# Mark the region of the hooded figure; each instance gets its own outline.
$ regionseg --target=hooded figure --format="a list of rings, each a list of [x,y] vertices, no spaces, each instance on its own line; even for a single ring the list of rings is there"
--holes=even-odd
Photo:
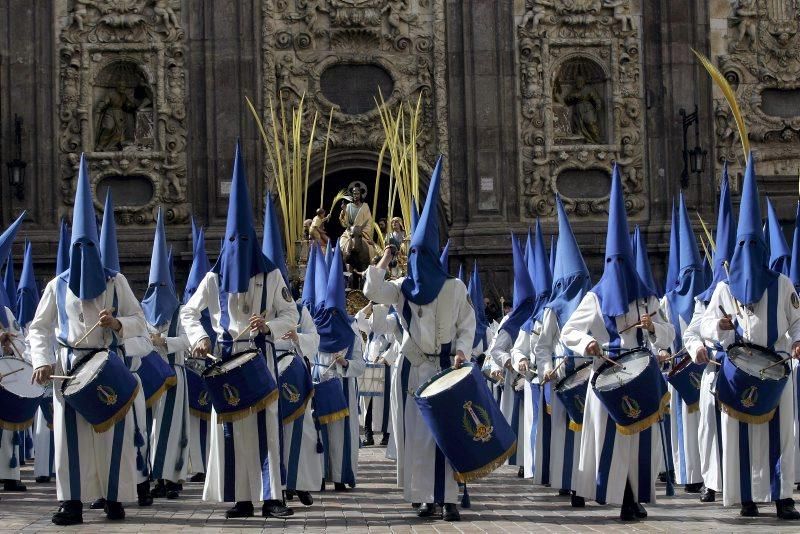
[[[160,208],[158,213],[149,274],[148,287],[141,303],[147,321],[151,326],[158,328],[169,324],[173,319],[180,305],[173,283],[169,268],[166,239],[162,210]]]
[[[283,246],[283,242],[272,195],[268,193],[265,200],[264,233],[263,231],[262,251],[265,256],[279,269],[288,288],[289,285],[289,278]]]
[[[63,217],[60,222],[59,233],[59,239],[56,257],[56,275],[61,274],[69,268],[70,254],[70,237],[71,231],[69,225]]]
[[[326,246],[325,256],[324,256],[326,267],[326,272],[330,272],[334,256],[334,252],[330,242]]]
[[[593,356],[592,376],[604,362],[600,357],[605,349],[612,359],[624,351],[644,346],[665,350],[672,344],[675,334],[674,328],[659,314],[659,302],[654,288],[645,283],[637,272],[629,237],[622,184],[616,165],[612,174],[604,272],[602,278],[584,297],[561,330],[560,340],[568,350],[582,356]],[[627,521],[647,516],[641,504],[655,501],[655,485],[661,457],[665,454],[662,439],[662,425],[658,424],[660,412],[666,404],[668,396],[660,376],[643,386],[648,393],[648,417],[641,410],[633,420],[624,425],[614,422],[608,410],[592,388],[587,389],[582,425],[580,468],[574,487],[577,495],[597,501],[622,505],[620,519]],[[655,365],[647,354],[638,355],[646,365]]]
[[[477,261],[475,261],[468,286],[468,293],[474,309],[476,322],[475,333],[473,343],[473,350],[472,355],[475,357],[480,356],[488,347],[488,341],[486,333],[489,323],[485,311],[485,306],[481,282],[478,269]]]
[[[720,193],[713,259],[713,277],[706,290],[698,296],[698,300],[708,303],[718,283],[727,279],[728,266],[733,255],[736,239],[733,224],[733,212],[728,179],[727,164],[724,165],[720,188]]]
[[[313,312],[316,304],[315,293],[315,285],[317,256],[321,253],[319,247],[316,243],[312,243],[309,250],[309,255],[307,261],[302,293],[301,298],[302,305],[311,312]]]
[[[786,241],[781,224],[773,204],[768,198],[767,201],[768,215],[769,247],[769,268],[786,276],[790,276],[791,256],[791,251]]]
[[[557,252],[557,241],[555,235],[551,235],[549,262],[550,273],[554,273],[553,272],[555,268],[555,264]]]
[[[32,245],[28,241],[25,248],[25,253],[22,272],[16,298],[18,314],[18,321],[23,328],[27,328],[28,325],[33,318],[39,301],[39,292],[36,283],[32,250]]]
[[[551,267],[545,246],[540,223],[537,219],[535,234],[534,249],[534,270],[528,272],[533,283],[535,295],[535,303],[532,315],[534,322],[541,322],[542,313],[546,304],[550,300],[553,280]]]
[[[264,355],[270,377],[262,377],[263,382],[274,380],[278,375],[272,343],[296,327],[299,317],[297,308],[279,270],[264,255],[257,239],[242,155],[237,142],[234,161],[224,245],[216,264],[200,283],[192,297],[180,309],[181,322],[195,355],[207,355],[211,350],[211,340],[202,321],[202,312],[207,309],[223,361],[230,359],[254,346]],[[283,442],[279,402],[275,402],[277,394],[270,393],[238,411],[222,413],[211,410],[211,443],[203,499],[217,502],[236,502],[235,506],[226,512],[226,518],[253,516],[253,502],[263,501],[262,515],[286,518],[293,513],[282,503],[282,452]],[[261,470],[252,469],[253,464],[263,466]]]
[[[679,229],[678,214],[673,201],[669,245],[669,249],[667,265],[667,269],[665,283],[665,292],[668,292],[675,288],[680,270],[679,246]]]
[[[86,161],[82,154],[75,187],[76,191],[73,213],[69,268],[47,284],[30,325],[28,335],[32,365],[37,370],[36,380],[45,380],[54,358],[54,332],[59,344],[56,352],[55,373],[65,374],[75,369],[75,364],[90,357],[96,349],[109,351],[109,358],[117,358],[117,346],[137,338],[148,338],[148,333],[140,305],[122,274],[104,268],[101,259],[97,226]],[[54,416],[55,464],[58,499],[63,503],[51,520],[61,526],[79,523],[82,519],[82,499],[103,501],[106,514],[110,519],[123,519],[125,514],[121,502],[133,501],[135,495],[149,498],[144,487],[138,488],[136,441],[136,426],[134,411],[128,408],[136,395],[124,400],[126,407],[99,427],[93,426],[77,411],[65,403],[61,396],[54,395]]]
[[[324,254],[320,248],[315,256],[314,281],[314,308],[311,315],[316,315],[316,312],[324,307],[327,294],[327,288],[330,271]]]
[[[524,325],[528,325],[535,310],[536,303],[534,286],[530,276],[530,272],[524,261],[524,254],[521,249],[519,241],[512,233],[511,238],[514,281],[513,292],[513,309],[500,325],[500,331],[505,332],[508,338],[507,348],[510,349],[520,330]],[[506,361],[501,361],[499,365],[504,365]],[[497,344],[498,336],[493,344]]]
[[[101,229],[100,232],[100,251],[103,267],[109,270],[117,272],[121,272],[119,258],[117,236],[114,215],[114,208],[112,198],[111,188],[108,187],[105,202]]]
[[[793,238],[790,269],[790,277],[795,286],[796,290],[800,291],[800,201],[798,201],[796,213],[795,225],[793,234]]]
[[[449,272],[449,252],[451,240],[450,242],[449,238],[441,252],[440,259],[440,263],[445,272]]]
[[[467,282],[465,276],[464,265],[463,263],[459,263],[459,267],[457,273],[457,278],[466,284]]]
[[[16,298],[17,290],[14,271],[13,260],[13,252],[9,249],[4,275],[4,285],[6,294],[9,298],[10,310],[17,316]]]
[[[637,225],[634,232],[634,239],[635,247],[634,252],[635,256],[636,270],[640,278],[645,284],[648,289],[653,294],[658,294],[657,287],[652,272],[647,249],[647,244],[644,236],[641,232],[640,227]]]
[[[6,257],[10,259],[13,242],[26,215],[25,211],[0,236],[0,257]],[[13,315],[13,309],[17,305],[16,292],[12,295],[7,293],[4,285],[0,285],[0,324],[4,328],[8,328],[9,324],[9,314]],[[8,311],[3,311],[2,308],[8,308]]]

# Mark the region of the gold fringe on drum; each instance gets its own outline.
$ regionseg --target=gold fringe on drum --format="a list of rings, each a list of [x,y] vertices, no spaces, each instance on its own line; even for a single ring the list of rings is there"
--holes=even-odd
[[[26,429],[30,427],[33,423],[34,418],[21,423],[14,423],[6,421],[0,419],[0,429],[8,431],[21,431]]]
[[[570,430],[574,432],[581,432],[582,430],[582,424],[580,424],[574,421],[570,420],[568,424],[569,431]]]
[[[140,386],[137,384],[133,393],[128,401],[109,419],[102,423],[92,425],[95,432],[99,433],[103,433],[105,432],[124,419],[138,394]]]
[[[314,396],[314,390],[312,389],[309,394],[300,406],[291,414],[287,416],[283,417],[282,422],[285,425],[291,423],[304,414],[308,404]]]
[[[217,424],[235,422],[243,419],[254,413],[256,413],[265,409],[278,399],[278,390],[275,389],[260,400],[248,407],[233,412],[217,413]]]
[[[657,410],[654,414],[631,425],[623,426],[616,424],[616,428],[619,433],[623,435],[633,435],[645,430],[662,419],[663,415],[669,411],[669,403],[671,395],[668,391],[661,399],[661,409]]]
[[[177,376],[172,376],[167,378],[164,384],[152,394],[149,398],[145,399],[145,403],[147,408],[153,407],[164,393],[171,388],[177,385]]]
[[[203,412],[199,410],[193,408],[189,408],[189,410],[190,414],[202,420],[209,421],[211,416],[210,412]]]
[[[345,418],[349,416],[349,408],[345,408],[345,409],[329,414],[322,416],[317,417],[320,424],[325,425]]]
[[[516,452],[517,445],[517,441],[515,440],[509,449],[499,456],[490,462],[479,468],[468,472],[454,472],[454,477],[457,482],[464,483],[470,482],[488,475],[501,466],[508,460],[508,458]]]
[[[687,405],[687,413],[691,414],[692,413],[699,411],[699,401],[695,403],[690,405]]]
[[[748,424],[763,424],[771,421],[776,411],[776,408],[762,415],[753,415],[744,413],[737,410],[724,403],[720,402],[720,411],[741,422]]]

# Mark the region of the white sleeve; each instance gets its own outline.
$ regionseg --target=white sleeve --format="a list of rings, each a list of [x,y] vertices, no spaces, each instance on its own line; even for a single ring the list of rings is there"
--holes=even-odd
[[[55,280],[48,283],[40,300],[34,317],[28,328],[27,340],[30,352],[31,362],[34,369],[47,365],[52,365],[55,361],[53,347],[55,343],[55,333],[57,326],[57,307],[55,289]]]
[[[669,349],[674,341],[676,334],[674,325],[668,321],[665,317],[659,302],[655,297],[651,297],[651,300],[655,300],[656,308],[658,311],[651,316],[654,328],[654,332],[651,334],[648,332],[650,340],[657,349]]]
[[[504,368],[506,364],[511,358],[509,351],[512,346],[512,341],[510,336],[507,331],[503,329],[498,332],[487,352],[488,354],[498,367]]]
[[[541,332],[533,347],[533,354],[535,358],[538,372],[541,376],[553,369],[553,357],[555,350],[556,343],[558,342],[559,330],[555,314],[549,309],[545,309],[542,319],[542,325]]]
[[[319,345],[320,338],[310,313],[304,306],[301,311],[301,327],[302,333],[298,333],[298,349],[302,355],[311,359],[317,354]]]
[[[350,378],[357,377],[363,375],[366,367],[366,362],[364,358],[364,349],[363,340],[360,333],[359,334],[354,327],[355,337],[351,358],[348,362],[348,366],[345,368],[338,364],[336,366],[340,376]]]
[[[272,272],[264,274],[264,284],[268,284],[266,289],[272,293],[271,298],[274,316],[266,321],[268,327],[273,339],[278,339],[290,330],[295,328],[299,320],[296,304],[292,298],[288,289],[285,284],[283,277],[278,269],[274,269]]]
[[[467,297],[466,287],[461,282],[457,282],[456,288],[462,290],[457,293],[455,300],[458,307],[455,314],[456,321],[455,325],[456,329],[453,341],[452,348],[455,352],[460,351],[466,356],[470,355],[472,351],[472,344],[474,339],[476,324],[476,320],[474,310]]]
[[[520,329],[519,333],[511,350],[511,356],[514,367],[518,367],[520,361],[525,359],[530,361],[531,357],[530,337],[529,333],[522,329]]]
[[[388,281],[385,279],[386,271],[371,265],[367,269],[366,274],[366,278],[363,291],[365,296],[370,300],[381,304],[390,305],[397,304],[400,299],[400,292],[399,281]]]
[[[210,296],[210,284],[212,277],[217,276],[212,273],[208,273],[199,284],[195,292],[186,304],[181,307],[179,314],[182,325],[190,345],[192,348],[201,340],[209,337],[200,321],[202,311],[208,308],[208,304]]]
[[[695,301],[695,306],[693,315],[691,320],[683,332],[683,343],[689,356],[696,362],[696,356],[698,349],[704,346],[703,338],[700,334],[700,325],[702,318],[704,309],[702,303]]]
[[[180,315],[177,319],[176,337],[166,337],[167,353],[173,353],[178,354],[189,350],[190,346],[189,342],[181,322],[180,319]]]
[[[581,302],[572,314],[564,326],[561,333],[561,341],[567,348],[580,355],[585,356],[587,347],[591,342],[596,341],[590,333],[593,326],[600,313],[597,298],[594,293],[590,292],[583,297]]]
[[[122,328],[119,334],[123,340],[140,336],[149,337],[147,326],[143,311],[139,302],[134,295],[125,277],[121,274],[117,274],[114,279],[114,283],[117,296],[117,304],[118,308],[116,318],[120,321]]]
[[[713,293],[710,301],[700,321],[700,335],[705,339],[714,341],[725,347],[734,342],[735,338],[735,330],[726,331],[719,329],[719,321],[723,316],[720,306],[725,309],[727,313],[733,316],[735,310],[725,308],[723,303],[727,303],[729,292],[728,285],[724,282],[719,282]]]

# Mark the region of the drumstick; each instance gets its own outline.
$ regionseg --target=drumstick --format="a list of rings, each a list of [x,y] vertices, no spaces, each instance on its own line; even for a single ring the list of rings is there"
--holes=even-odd
[[[769,369],[777,366],[783,364],[792,359],[790,356],[789,358],[783,359],[767,366],[760,370],[759,372],[761,376],[762,380],[763,378],[764,372]]]
[[[74,376],[58,375],[51,375],[50,378],[53,379],[57,379],[70,380],[75,378]]]
[[[622,334],[627,331],[634,328],[641,328],[643,324],[639,323],[635,323],[637,324],[630,325],[617,333]]]
[[[101,322],[102,321],[98,320],[75,344],[75,346],[80,345],[96,328],[100,326]],[[109,311],[113,313],[116,309],[112,307]]]
[[[599,356],[599,357],[615,366],[625,369],[623,368],[625,367],[605,356],[601,353]]]
[[[24,368],[24,366],[13,371],[0,375],[0,381],[5,378],[18,372],[22,371]]]
[[[245,333],[249,334],[252,330],[248,325],[248,328],[239,333],[233,340],[234,343],[238,341],[241,337],[243,337]],[[263,312],[259,314],[259,317],[264,318],[266,314],[266,310],[263,311]]]
[[[741,317],[741,313],[737,299],[733,297],[734,304],[736,309],[736,315]],[[730,277],[728,266],[728,262],[724,261],[722,265],[725,271],[726,275],[727,278],[731,278]],[[723,313],[727,316],[729,314],[726,314],[723,309]],[[720,307],[721,309],[721,304]]]

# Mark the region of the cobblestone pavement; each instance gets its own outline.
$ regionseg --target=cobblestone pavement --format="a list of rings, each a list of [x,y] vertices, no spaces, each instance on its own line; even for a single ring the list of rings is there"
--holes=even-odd
[[[191,529],[195,532],[256,532],[261,530],[294,532],[445,533],[468,532],[510,533],[523,532],[677,532],[719,531],[723,532],[800,531],[800,523],[779,522],[774,515],[774,505],[762,505],[763,518],[741,519],[736,508],[723,508],[720,503],[701,504],[695,495],[688,496],[679,487],[674,498],[661,498],[658,505],[648,506],[649,520],[626,525],[618,521],[618,508],[591,504],[580,510],[570,509],[568,497],[558,497],[553,489],[539,487],[516,477],[516,468],[504,467],[485,479],[470,485],[472,509],[462,511],[462,522],[450,524],[437,520],[419,520],[401,499],[401,494],[394,486],[394,464],[384,458],[382,448],[361,449],[358,488],[344,494],[330,491],[315,495],[315,504],[305,510],[294,500],[295,516],[287,520],[253,518],[241,520],[225,520],[223,515],[226,505],[200,502],[201,484],[187,484],[180,501],[157,500],[153,507],[126,506],[127,518],[124,522],[108,522],[100,511],[84,510],[84,525],[67,529],[54,527],[49,520],[56,504],[55,484],[34,484],[30,462],[23,470],[23,480],[28,486],[29,492],[16,494],[0,492],[0,531],[53,532],[72,530],[83,532],[171,532]],[[665,493],[660,485],[659,496]]]

